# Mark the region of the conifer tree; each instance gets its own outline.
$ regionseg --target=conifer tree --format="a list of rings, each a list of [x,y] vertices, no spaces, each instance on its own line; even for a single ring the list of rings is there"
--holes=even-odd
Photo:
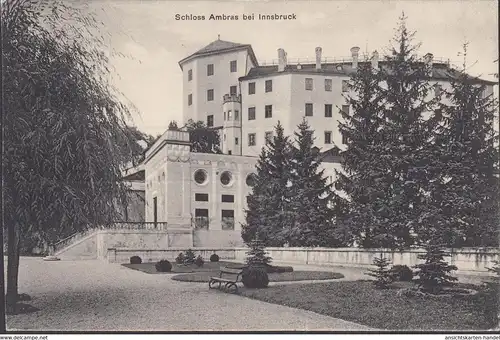
[[[262,242],[257,234],[253,240],[249,244],[250,250],[247,252],[246,263],[249,266],[264,266],[270,264],[272,260],[265,250],[265,246],[263,242]]]
[[[429,167],[436,161],[430,145],[435,118],[431,113],[440,99],[432,95],[429,80],[433,68],[428,61],[423,62],[417,58],[416,53],[419,46],[412,43],[414,33],[410,33],[406,27],[404,13],[395,38],[395,46],[392,50],[392,55],[386,57],[384,65],[379,72],[381,82],[377,91],[383,99],[382,117],[384,121],[383,126],[378,132],[379,142],[375,154],[376,168],[386,170],[386,175],[377,179],[377,195],[381,195],[377,202],[377,208],[373,211],[380,226],[381,226],[386,237],[383,245],[392,248],[404,248],[416,243],[416,235],[422,215],[427,214],[426,192],[429,186]]]
[[[453,265],[449,265],[443,258],[450,255],[440,249],[438,245],[431,243],[426,248],[426,253],[424,254],[418,255],[418,258],[426,262],[414,266],[416,269],[415,275],[417,278],[413,280],[418,284],[419,290],[427,293],[436,294],[442,293],[443,288],[453,286],[458,279],[450,274],[452,270],[457,270],[457,267]]]
[[[429,224],[429,220],[441,222],[428,232],[424,241],[429,240],[437,241],[451,247],[498,246],[499,195],[498,170],[498,152],[495,142],[498,137],[495,133],[493,125],[495,112],[498,106],[492,95],[486,95],[486,86],[470,76],[466,75],[464,61],[464,71],[455,73],[451,80],[451,90],[444,93],[447,101],[441,105],[442,121],[435,131],[435,153],[439,155],[433,168],[434,172],[430,202],[432,209],[423,223]]]
[[[379,132],[383,126],[381,102],[383,98],[379,90],[380,76],[370,63],[365,61],[359,65],[358,71],[352,75],[348,85],[351,94],[346,95],[346,100],[350,107],[350,113],[340,111],[343,120],[339,124],[339,130],[346,140],[346,149],[341,154],[342,171],[337,171],[335,187],[347,194],[346,209],[344,223],[349,226],[352,235],[357,243],[364,247],[389,246],[391,242],[390,232],[386,229],[384,221],[377,213],[383,202],[383,186],[378,185],[388,175],[387,170],[389,166],[380,156],[384,154],[384,142],[380,137]]]
[[[379,257],[375,257],[373,263],[376,269],[371,269],[366,274],[375,278],[373,283],[377,288],[384,289],[388,287],[388,285],[394,281],[392,272],[389,268],[390,263],[388,259],[381,256]]]
[[[284,237],[284,230],[288,229],[289,221],[289,198],[290,194],[287,189],[288,181],[291,175],[290,168],[290,143],[284,132],[282,125],[279,121],[275,129],[275,135],[262,150],[256,168],[255,184],[252,192],[248,197],[247,201],[248,205],[246,212],[246,221],[242,228],[242,238],[247,243],[254,239],[257,232],[266,246],[283,246],[285,242]]]
[[[295,143],[292,147],[291,160],[292,174],[290,192],[290,209],[291,223],[286,238],[290,246],[330,246],[335,245],[333,227],[333,211],[329,205],[334,195],[331,188],[333,184],[327,184],[327,179],[324,175],[324,170],[319,170],[321,160],[318,150],[314,146],[313,132],[305,119],[298,125],[298,129],[295,133]]]

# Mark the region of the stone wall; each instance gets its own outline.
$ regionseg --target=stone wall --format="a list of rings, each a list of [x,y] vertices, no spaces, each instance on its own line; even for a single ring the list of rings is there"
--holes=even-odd
[[[241,231],[237,230],[195,230],[193,233],[193,246],[196,247],[228,248],[238,247],[242,247],[244,245],[241,236]]]

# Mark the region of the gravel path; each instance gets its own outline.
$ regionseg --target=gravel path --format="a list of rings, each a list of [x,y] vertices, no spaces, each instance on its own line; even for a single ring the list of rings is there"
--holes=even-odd
[[[128,269],[120,265],[91,260],[85,261],[66,261],[46,262],[39,258],[21,258],[19,284],[19,293],[28,293],[33,299],[29,303],[41,310],[34,313],[7,317],[7,329],[38,330],[71,330],[80,331],[101,330],[144,331],[148,330],[165,331],[221,331],[278,330],[282,331],[305,330],[369,330],[368,327],[303,310],[263,302],[207,289],[207,284],[172,281],[168,275],[152,275]]]

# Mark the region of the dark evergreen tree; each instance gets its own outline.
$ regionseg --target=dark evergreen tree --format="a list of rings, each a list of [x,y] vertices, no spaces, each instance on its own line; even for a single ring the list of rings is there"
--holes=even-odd
[[[385,154],[384,143],[379,132],[383,127],[384,123],[381,106],[383,98],[379,90],[380,76],[377,69],[372,68],[372,64],[366,61],[359,65],[358,71],[352,75],[348,86],[351,94],[346,96],[346,100],[350,107],[350,113],[340,111],[343,119],[339,124],[339,131],[345,138],[347,148],[341,153],[341,159],[342,171],[337,171],[335,187],[347,194],[347,199],[338,198],[337,207],[344,207],[340,214],[345,217],[341,221],[349,227],[349,234],[361,247],[388,247],[392,245],[392,236],[385,220],[378,213],[385,200],[384,184],[388,178],[388,169],[390,165],[381,156]]]
[[[265,266],[271,263],[272,259],[268,255],[265,250],[265,246],[263,242],[259,239],[258,234],[249,244],[250,250],[246,253],[247,255],[246,262],[247,266]]]
[[[438,294],[442,292],[445,287],[453,286],[458,279],[450,274],[452,270],[457,270],[457,267],[453,265],[449,265],[443,258],[450,255],[440,249],[440,247],[434,244],[431,244],[426,247],[426,253],[424,254],[418,255],[418,259],[425,260],[425,262],[414,266],[416,269],[414,282],[418,284],[418,288],[423,292],[434,294]]]
[[[247,243],[254,239],[257,233],[266,246],[282,246],[285,244],[284,231],[288,229],[290,224],[289,201],[290,192],[287,188],[291,174],[290,165],[290,143],[288,139],[284,134],[283,128],[279,121],[275,129],[275,135],[262,150],[261,154],[256,166],[256,174],[254,178],[254,184],[252,192],[247,199],[246,223],[242,227],[242,238]]]
[[[430,179],[429,168],[435,161],[431,143],[433,127],[435,123],[435,117],[429,114],[440,100],[431,93],[432,87],[428,81],[433,70],[429,58],[423,61],[417,58],[418,45],[412,45],[413,34],[407,30],[403,13],[395,39],[396,46],[392,48],[392,55],[386,56],[385,61],[379,72],[381,82],[376,92],[383,100],[382,113],[383,125],[378,132],[378,142],[374,152],[377,170],[384,169],[387,175],[376,178],[376,209],[369,211],[375,215],[376,225],[379,229],[383,242],[377,242],[381,246],[393,248],[404,248],[415,244],[417,231],[420,226],[427,227],[421,223],[422,216],[429,212],[426,200]]]
[[[213,128],[207,127],[203,121],[198,121],[196,122],[190,119],[187,123],[184,128],[190,133],[190,141],[192,144],[191,148],[191,152],[202,153],[221,154],[222,152],[220,148],[220,138],[219,131]]]
[[[389,284],[390,284],[394,281],[393,277],[395,277],[389,267],[390,263],[389,260],[381,256],[374,258],[373,264],[377,269],[371,269],[366,274],[375,278],[373,284],[378,288],[383,289],[387,288]]]
[[[437,156],[433,167],[434,171],[430,202],[432,209],[423,222],[433,227],[422,239],[437,241],[451,247],[498,246],[499,234],[498,230],[499,210],[498,202],[500,201],[498,176],[498,150],[494,143],[499,139],[494,130],[494,115],[499,106],[491,94],[486,94],[486,85],[462,72],[456,71],[451,80],[451,90],[444,93],[447,101],[441,105],[442,121],[436,129],[434,150]],[[428,221],[438,221],[439,223],[429,224]]]
[[[298,125],[298,129],[295,133],[295,142],[292,147],[291,158],[291,185],[288,190],[291,194],[289,207],[290,227],[286,232],[285,237],[289,246],[321,246],[325,247],[339,244],[334,238],[334,231],[333,210],[331,206],[335,194],[332,190],[332,184],[327,184],[327,179],[324,175],[324,170],[320,170],[321,158],[317,148],[313,148],[314,144],[313,132],[305,119]]]

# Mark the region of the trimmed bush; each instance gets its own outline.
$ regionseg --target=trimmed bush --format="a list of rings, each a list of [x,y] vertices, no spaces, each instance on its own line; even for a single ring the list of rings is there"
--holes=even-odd
[[[280,266],[266,265],[267,273],[278,273],[293,272],[293,267],[289,266]]]
[[[413,278],[413,272],[408,266],[404,265],[394,265],[390,270],[392,274],[395,281],[400,281],[411,282]]]
[[[170,272],[172,268],[172,264],[167,260],[159,260],[155,265],[156,270],[159,272]]]
[[[195,261],[196,257],[194,253],[191,249],[189,249],[185,252],[184,259],[184,263],[187,264],[193,264]]]
[[[195,263],[197,267],[202,267],[204,265],[204,261],[202,257],[200,256],[202,255],[198,255],[198,256],[194,262]]]
[[[214,255],[213,253],[210,257],[210,262],[219,262],[219,258],[220,259],[218,255],[214,253]]]
[[[130,259],[130,264],[140,264],[142,263],[142,259],[138,256],[132,256]]]
[[[242,281],[245,287],[250,288],[266,288],[269,283],[269,279],[267,271],[264,266],[250,266],[244,268],[242,274]]]
[[[184,254],[182,252],[180,253],[179,253],[175,260],[177,264],[183,264],[185,260]]]

